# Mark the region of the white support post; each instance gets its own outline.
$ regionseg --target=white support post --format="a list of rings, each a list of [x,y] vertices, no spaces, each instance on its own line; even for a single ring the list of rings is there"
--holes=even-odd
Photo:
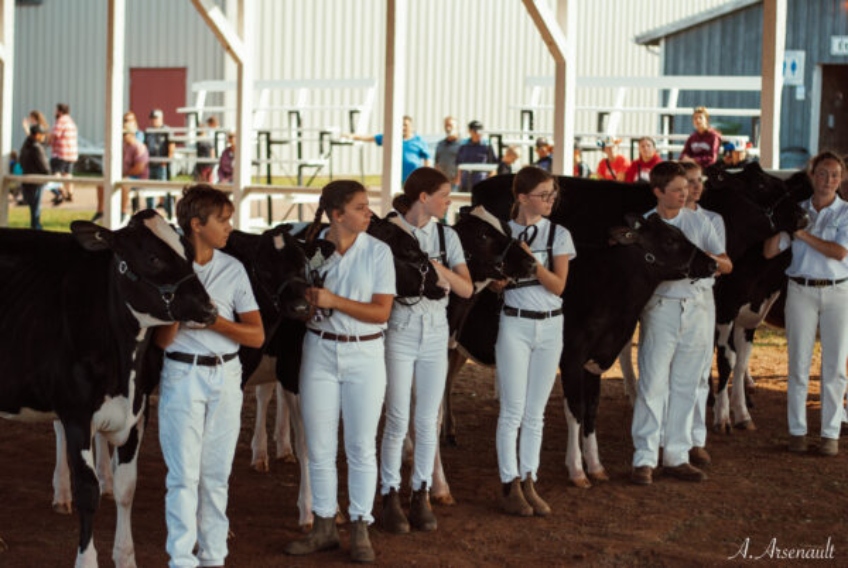
[[[245,52],[246,42],[242,41],[245,36],[239,36],[222,10],[210,0],[191,0],[196,9],[223,47],[233,58],[238,63],[243,63],[245,59]],[[240,14],[244,14],[245,2],[252,3],[252,0],[238,0]]]
[[[555,15],[544,1],[536,0],[523,0],[524,5],[532,19],[555,61],[556,69],[554,103],[554,134],[553,173],[571,175],[573,169],[573,153],[576,77],[572,48],[576,34],[577,0],[558,0]],[[566,36],[562,33],[563,28],[567,30]]]
[[[236,229],[246,229],[250,215],[249,207],[245,206],[243,188],[250,185],[252,120],[254,91],[253,86],[254,82],[253,39],[255,35],[256,0],[238,0],[239,6],[238,32],[243,41],[242,46],[242,58],[238,61],[237,81],[236,146],[237,150],[235,158],[232,198],[237,215],[233,222]]]
[[[104,153],[103,220],[107,227],[114,229],[120,225],[121,205],[121,195],[117,183],[122,177],[122,119],[124,95],[125,63],[124,59],[125,47],[124,41],[126,24],[126,0],[108,0],[107,22],[106,69],[106,114],[104,140]]]
[[[14,61],[14,40],[15,0],[0,0],[0,55],[0,80],[2,84],[0,92],[0,156],[2,160],[0,167],[0,178],[4,179],[6,175],[10,173],[8,169],[10,152],[12,151],[13,107]],[[9,203],[6,194],[7,185],[4,180],[0,186],[0,226],[8,226]]]
[[[765,169],[779,169],[781,99],[783,88],[782,69],[785,47],[787,7],[786,0],[764,0],[763,5],[761,114],[760,162]]]
[[[393,192],[400,190],[402,174],[402,121],[405,90],[405,67],[406,43],[405,39],[408,11],[408,0],[387,0],[384,89],[383,154],[381,201],[382,214],[390,211]]]

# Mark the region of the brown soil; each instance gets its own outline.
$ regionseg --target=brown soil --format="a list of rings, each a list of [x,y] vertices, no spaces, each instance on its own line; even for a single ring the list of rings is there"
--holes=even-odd
[[[631,413],[617,368],[603,381],[599,438],[602,459],[613,479],[586,491],[569,485],[564,464],[566,428],[559,385],[549,403],[538,488],[554,509],[550,519],[506,517],[498,511],[496,497],[499,491],[494,440],[498,403],[493,398],[493,371],[472,365],[466,367],[456,388],[460,448],[444,448],[443,457],[457,506],[435,508],[440,524],[437,533],[391,536],[372,528],[372,540],[381,566],[437,566],[710,566],[727,563],[748,542],[748,556],[759,557],[758,565],[798,565],[798,560],[778,560],[779,550],[826,546],[836,565],[848,566],[848,541],[842,525],[848,505],[848,470],[845,453],[833,458],[788,453],[785,411],[785,345],[780,334],[771,333],[756,348],[752,370],[757,381],[753,415],[758,431],[709,436],[708,447],[714,459],[707,483],[691,484],[659,476],[651,487],[638,487],[628,483],[632,445],[629,433]],[[0,567],[72,566],[77,536],[77,518],[58,515],[50,510],[54,443],[51,425],[2,422],[0,432],[2,454],[0,534],[10,549],[0,553]],[[270,475],[249,471],[249,445],[254,408],[252,400],[245,407],[242,432],[231,482],[231,566],[304,566],[348,563],[347,530],[342,527],[343,550],[297,559],[283,555],[282,546],[299,535],[296,505],[297,465],[274,463]],[[155,412],[143,447],[133,521],[137,558],[140,566],[166,566],[164,514],[164,469],[158,442]],[[115,507],[105,500],[96,519],[96,542],[102,565],[109,567]],[[818,385],[815,381],[809,404],[810,432],[817,432],[819,422]],[[339,497],[346,504],[344,482]]]

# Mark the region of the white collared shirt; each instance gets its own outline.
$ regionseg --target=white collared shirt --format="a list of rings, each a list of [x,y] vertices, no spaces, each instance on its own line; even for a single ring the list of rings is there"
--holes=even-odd
[[[724,254],[725,247],[711,221],[706,216],[683,207],[673,219],[662,219],[667,223],[681,230],[688,240],[701,250],[716,255]],[[703,291],[704,286],[698,283],[698,280],[681,279],[661,282],[653,294],[668,298],[679,299],[689,299],[694,298]],[[644,215],[645,218],[657,212],[656,207]]]
[[[705,216],[712,224],[718,236],[723,247],[726,249],[726,231],[724,221],[720,214],[703,208],[700,205],[696,204],[695,209],[696,212]],[[704,289],[711,289],[715,283],[715,277],[710,277],[701,279],[697,283],[698,286]]]
[[[337,295],[359,302],[370,303],[374,294],[396,295],[396,291],[394,263],[390,247],[381,241],[364,232],[358,234],[352,246],[342,255],[335,251],[322,266],[317,268],[318,272],[324,275],[324,287]],[[319,321],[310,320],[306,325],[311,329],[338,334],[354,336],[371,335],[386,328],[386,324],[378,324],[362,322],[336,309],[331,315]],[[322,232],[321,237],[326,233],[326,229]]]
[[[409,223],[403,216],[399,215],[401,221],[417,240],[422,251],[426,253],[431,260],[442,262],[440,254],[440,246],[437,222],[433,217],[422,227],[416,227]],[[417,313],[435,313],[440,311],[445,313],[449,299],[447,294],[444,298],[437,300],[416,297],[403,299],[411,305],[407,305],[399,302],[394,303],[393,310],[407,310]],[[445,248],[447,267],[452,270],[457,266],[466,264],[465,256],[458,235],[451,227],[444,226]]]
[[[552,224],[548,218],[543,218],[530,228],[519,224],[511,219],[509,223],[513,238],[517,238],[524,231],[536,226],[536,234],[528,244],[537,260],[544,266],[549,267],[547,245],[551,228],[555,228],[555,234],[552,246],[552,253],[554,257],[565,255],[572,259],[577,255],[570,232],[563,226]],[[562,298],[539,285],[504,290],[504,305],[515,308],[537,311],[551,311],[562,307]],[[552,261],[549,266],[554,266]]]
[[[787,276],[817,279],[840,279],[848,277],[848,258],[841,261],[829,258],[806,243],[798,239],[793,239],[791,243],[792,253],[792,260],[786,271]],[[808,233],[823,240],[834,242],[848,249],[848,204],[837,195],[832,203],[817,212],[813,206],[810,198],[799,205],[808,213],[811,222],[806,229]],[[785,242],[781,250],[785,249]]]

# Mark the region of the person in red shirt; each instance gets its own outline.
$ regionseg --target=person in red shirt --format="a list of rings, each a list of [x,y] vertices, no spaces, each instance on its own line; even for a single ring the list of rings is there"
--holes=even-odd
[[[681,160],[690,159],[698,163],[703,170],[717,161],[721,139],[721,133],[709,127],[709,113],[705,107],[699,106],[694,109],[692,120],[695,131],[688,138],[680,155]]]
[[[630,165],[630,161],[624,156],[619,153],[619,147],[621,139],[608,137],[598,142],[606,157],[598,163],[597,171],[598,177],[602,179],[624,181],[626,172]]]
[[[653,138],[646,136],[639,139],[638,143],[639,153],[639,158],[631,163],[625,174],[625,182],[632,183],[641,181],[648,182],[651,169],[656,165],[662,161],[656,150],[655,142]]]

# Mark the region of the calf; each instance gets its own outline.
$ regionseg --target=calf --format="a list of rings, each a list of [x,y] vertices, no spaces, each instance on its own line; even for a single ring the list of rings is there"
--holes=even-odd
[[[179,321],[213,322],[217,312],[192,269],[193,249],[165,220],[151,210],[135,214],[126,227],[114,232],[89,222],[77,221],[71,224],[72,235],[44,232],[0,229],[0,318],[4,329],[16,329],[16,340],[0,343],[0,416],[17,420],[60,419],[67,436],[67,450],[80,522],[80,534],[76,565],[89,568],[98,564],[91,531],[100,494],[92,460],[92,435],[99,431],[118,449],[112,462],[118,515],[113,557],[117,566],[135,566],[129,511],[136,482],[136,462],[144,428],[144,415],[154,384],[146,368],[145,348],[151,335],[149,327]],[[44,357],[43,348],[49,348],[49,357]]]

